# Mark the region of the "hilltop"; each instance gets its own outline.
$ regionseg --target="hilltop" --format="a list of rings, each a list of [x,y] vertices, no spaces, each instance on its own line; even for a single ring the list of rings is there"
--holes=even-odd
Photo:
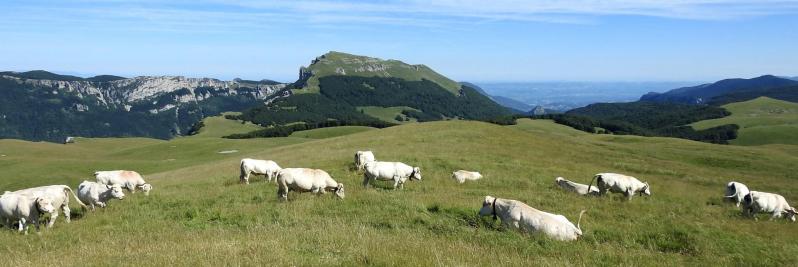
[[[798,259],[798,251],[793,244],[798,228],[785,220],[769,221],[761,214],[759,222],[740,216],[739,209],[720,201],[725,183],[732,179],[745,183],[753,189],[780,193],[794,204],[798,199],[794,167],[798,162],[797,146],[720,146],[678,139],[587,134],[543,120],[521,120],[511,128],[468,120],[416,123],[322,139],[282,138],[235,140],[199,136],[181,137],[167,141],[139,138],[80,139],[74,146],[0,139],[0,185],[2,191],[46,184],[76,185],[99,169],[136,169],[155,187],[149,197],[138,194],[113,202],[105,210],[84,214],[73,202],[73,223],[58,222],[54,228],[28,237],[0,230],[0,248],[8,265],[85,265],[87,257],[96,265],[121,265],[146,259],[148,265],[393,265],[400,263],[407,265],[589,265],[598,262],[611,265],[789,265]],[[539,209],[563,215],[573,222],[581,209],[588,210],[581,224],[585,235],[577,242],[560,242],[503,228],[489,218],[476,216],[485,195],[517,199]],[[258,180],[247,186],[237,184],[239,159],[246,157],[276,160],[281,166],[321,168],[346,185],[346,199],[338,200],[331,195],[289,194],[289,202],[277,202],[276,185]],[[554,185],[553,177],[562,176],[585,184],[597,172],[621,172],[650,182],[653,195],[624,202],[617,197],[587,198],[564,192]],[[404,190],[392,191],[389,184],[376,182],[368,188],[361,187],[362,175],[351,170],[354,150],[374,150],[378,159],[405,162],[422,167],[424,180],[407,184]],[[451,171],[458,169],[478,170],[486,176],[480,181],[458,185],[450,179]],[[230,155],[218,152],[238,150]]]

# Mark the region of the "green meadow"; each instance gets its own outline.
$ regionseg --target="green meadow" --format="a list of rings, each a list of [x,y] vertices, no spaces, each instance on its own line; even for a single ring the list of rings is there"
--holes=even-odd
[[[738,138],[730,141],[731,144],[742,145],[785,144],[798,145],[798,103],[789,102],[765,97],[760,97],[755,99],[743,102],[738,102],[721,106],[730,111],[732,115],[722,118],[702,121],[691,124],[693,127],[699,130],[718,126],[726,124],[736,124],[740,126],[738,133]]]
[[[756,265],[789,266],[798,262],[798,225],[784,220],[769,221],[767,215],[759,215],[759,221],[743,217],[733,205],[721,201],[726,183],[733,180],[745,183],[753,190],[778,193],[798,205],[798,172],[798,145],[742,146],[717,145],[679,139],[587,134],[549,121],[521,120],[511,127],[468,121],[413,123],[382,129],[361,128],[319,129],[282,138],[232,140],[217,138],[237,126],[228,122],[206,123],[203,134],[166,141],[137,138],[80,139],[69,145],[0,139],[0,191],[52,184],[67,184],[73,187],[97,170],[122,169],[138,170],[155,187],[148,198],[139,193],[95,212],[84,212],[73,202],[74,219],[69,225],[59,219],[54,228],[23,235],[4,229],[0,233],[0,253],[6,265],[114,265],[275,265],[486,266],[591,265],[647,265],[670,266],[695,265]],[[575,223],[580,210],[588,210],[582,221],[583,236],[576,242],[559,242],[545,237],[503,228],[489,217],[477,216],[485,195],[520,200],[538,209],[563,215]],[[257,177],[250,186],[238,184],[239,160],[245,157],[275,160],[283,167],[304,167],[324,169],[345,186],[346,198],[340,201],[331,193],[319,196],[292,192],[287,202],[278,202],[276,185]],[[592,198],[564,192],[553,184],[557,175],[586,184],[598,172],[620,172],[651,183],[652,196],[625,201],[619,196]],[[422,169],[423,181],[406,183],[404,190],[393,191],[389,182],[373,182],[365,189],[361,184],[363,175],[353,170],[352,158],[356,150],[373,150],[378,160],[404,162]],[[484,179],[459,185],[449,177],[457,169],[479,170]]]

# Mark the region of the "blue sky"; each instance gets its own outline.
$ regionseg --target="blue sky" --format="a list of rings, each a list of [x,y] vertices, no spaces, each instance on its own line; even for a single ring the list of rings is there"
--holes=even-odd
[[[12,0],[0,2],[0,70],[25,70],[40,69],[84,75],[113,74],[126,76],[149,75],[180,75],[198,77],[295,80],[300,66],[306,65],[315,57],[331,50],[401,60],[414,64],[427,64],[443,74],[460,81],[710,81],[730,77],[752,77],[765,74],[798,76],[798,1],[738,0],[515,1],[511,0],[478,1],[474,0],[425,1],[415,0],[349,1],[223,1],[207,0],[143,1],[93,0],[63,1]]]

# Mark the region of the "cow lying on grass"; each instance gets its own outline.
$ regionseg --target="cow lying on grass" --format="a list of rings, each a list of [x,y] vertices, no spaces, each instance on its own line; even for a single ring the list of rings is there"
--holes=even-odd
[[[482,176],[479,172],[467,171],[463,170],[459,170],[452,173],[452,179],[456,180],[457,182],[462,184],[466,181],[474,181],[482,178]]]
[[[590,187],[590,186],[570,181],[561,177],[557,177],[554,182],[560,187],[567,191],[575,192],[580,195],[591,195],[595,196],[599,195],[600,191],[597,187]]]
[[[582,216],[585,212],[583,209],[580,213],[577,225],[575,226],[563,216],[538,210],[527,205],[519,201],[507,199],[501,199],[490,196],[486,196],[479,212],[479,216],[493,216],[494,219],[499,218],[504,226],[517,229],[526,232],[540,232],[554,239],[564,241],[569,241],[578,239],[583,233],[580,226]]]

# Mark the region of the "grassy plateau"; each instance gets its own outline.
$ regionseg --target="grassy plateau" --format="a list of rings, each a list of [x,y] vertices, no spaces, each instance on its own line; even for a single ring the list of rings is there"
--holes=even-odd
[[[749,101],[733,103],[722,106],[733,114],[724,118],[701,121],[692,124],[693,127],[699,130],[726,124],[736,124],[740,126],[737,139],[731,141],[730,144],[742,145],[783,144],[789,144],[798,145],[798,103],[789,102],[765,97],[760,97]]]
[[[0,231],[0,256],[6,265],[101,265],[202,265],[306,265],[454,266],[629,265],[681,266],[752,265],[792,266],[798,262],[798,225],[784,220],[769,221],[763,214],[758,222],[741,216],[739,210],[721,200],[726,182],[733,180],[747,184],[752,190],[776,192],[798,206],[798,172],[798,145],[747,146],[716,145],[678,139],[586,134],[548,121],[520,120],[518,126],[506,127],[479,122],[453,121],[408,124],[387,128],[299,137],[235,140],[198,136],[162,141],[136,138],[80,139],[69,145],[0,139],[0,191],[50,184],[67,184],[74,187],[96,170],[127,169],[140,171],[155,188],[148,198],[139,193],[95,212],[83,212],[72,202],[75,220],[68,225],[59,219],[54,228],[25,236],[8,230]],[[576,242],[561,242],[500,227],[499,222],[476,216],[485,195],[519,200],[539,209],[563,215],[575,223],[580,209],[588,210],[582,221],[583,236]],[[323,168],[346,187],[346,199],[339,200],[330,193],[321,196],[291,193],[287,202],[278,202],[276,185],[257,178],[248,186],[238,184],[238,162],[244,157],[276,160],[282,167]],[[559,175],[585,184],[598,172],[617,172],[632,175],[650,183],[653,196],[624,201],[618,196],[598,198],[583,197],[560,190],[552,181]],[[356,150],[373,150],[378,160],[401,161],[422,168],[423,181],[406,183],[404,191],[392,191],[388,182],[372,182],[368,189],[361,186],[362,174],[352,170],[352,157]],[[449,177],[456,169],[480,170],[484,179],[459,185]]]

